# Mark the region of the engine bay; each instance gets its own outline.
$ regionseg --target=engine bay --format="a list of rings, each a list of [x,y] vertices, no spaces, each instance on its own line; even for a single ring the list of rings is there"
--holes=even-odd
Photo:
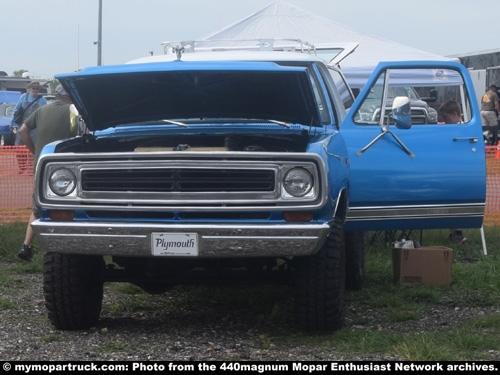
[[[300,134],[285,135],[267,134],[237,134],[209,135],[205,134],[187,135],[172,134],[127,136],[128,137],[99,137],[89,134],[59,144],[56,148],[56,152],[144,152],[167,151],[231,151],[254,152],[304,152],[310,140],[307,131]]]

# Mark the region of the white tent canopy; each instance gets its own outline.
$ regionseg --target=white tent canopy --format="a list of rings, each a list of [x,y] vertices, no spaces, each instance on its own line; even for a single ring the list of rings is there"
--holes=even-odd
[[[335,43],[356,42],[360,44],[355,52],[344,59],[341,64],[344,73],[349,80],[365,81],[375,66],[381,61],[418,60],[450,60],[450,58],[433,54],[357,31],[301,9],[281,1],[276,1],[257,12],[221,29],[203,37],[205,41],[212,40],[216,43],[221,40],[274,39],[297,39],[314,44],[325,43]]]

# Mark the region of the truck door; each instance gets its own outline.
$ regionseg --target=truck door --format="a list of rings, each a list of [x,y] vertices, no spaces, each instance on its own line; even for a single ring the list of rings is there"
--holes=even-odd
[[[486,196],[485,156],[480,115],[471,80],[466,69],[462,65],[452,62],[393,62],[379,64],[354,103],[342,125],[342,131],[347,145],[351,170],[350,205],[345,230],[431,229],[436,228],[481,228]],[[453,123],[438,115],[440,106],[448,100],[455,100],[461,112],[459,122]],[[404,94],[408,86],[422,92],[432,92],[432,102],[419,106]]]

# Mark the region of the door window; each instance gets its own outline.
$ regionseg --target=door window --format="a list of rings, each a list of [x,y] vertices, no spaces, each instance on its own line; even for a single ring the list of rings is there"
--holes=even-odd
[[[471,110],[468,98],[464,89],[464,82],[460,73],[452,69],[391,69],[381,74],[365,95],[362,103],[355,115],[354,122],[359,125],[390,125],[394,123],[392,119],[392,105],[395,97],[407,97],[410,102],[412,125],[424,125],[444,123],[443,119],[439,117],[439,109],[441,105],[450,100],[456,101],[461,109],[462,124],[468,122],[471,117]]]

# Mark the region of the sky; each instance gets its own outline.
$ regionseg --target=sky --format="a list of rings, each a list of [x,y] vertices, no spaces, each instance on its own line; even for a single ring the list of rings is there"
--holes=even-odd
[[[288,0],[284,2],[360,32],[399,43],[428,52],[444,56],[496,49],[500,49],[500,33],[496,27],[500,16],[500,2],[489,2],[488,8],[470,0]],[[98,65],[97,53],[99,0],[0,0],[2,19],[0,46],[0,70],[12,75],[14,71],[22,69],[29,71],[32,78],[51,78],[57,74],[77,71],[88,66]],[[161,43],[167,41],[196,40],[246,17],[275,2],[272,0],[102,0],[102,65],[119,64],[151,54],[163,54]]]

